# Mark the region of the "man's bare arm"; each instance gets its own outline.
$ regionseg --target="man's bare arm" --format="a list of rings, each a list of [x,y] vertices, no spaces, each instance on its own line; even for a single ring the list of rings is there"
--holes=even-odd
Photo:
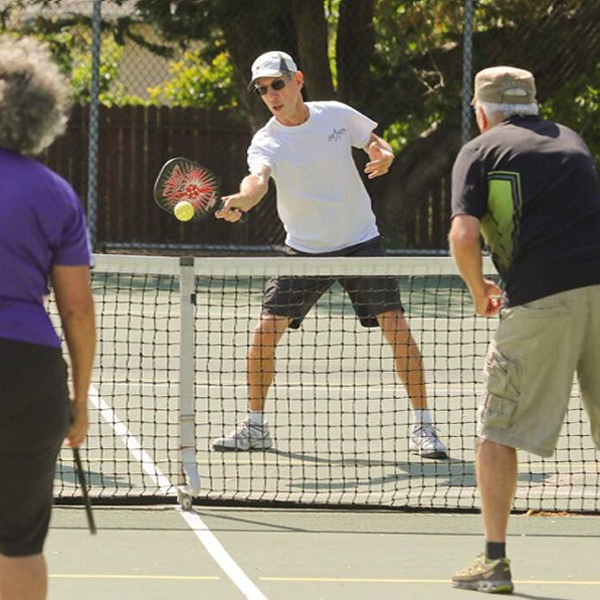
[[[264,197],[268,190],[268,182],[270,175],[270,170],[267,166],[263,166],[259,173],[252,173],[243,178],[241,183],[239,192],[222,198],[224,204],[223,208],[215,213],[216,217],[220,218],[233,222],[238,221],[241,216],[240,211],[247,212],[259,203]]]
[[[483,274],[482,259],[480,240],[480,221],[475,217],[468,215],[458,215],[453,219],[449,237],[450,250],[461,276],[467,285],[472,297],[476,314],[484,316],[492,316],[498,313],[500,309],[498,298],[501,294],[500,288],[492,281],[485,278]]]

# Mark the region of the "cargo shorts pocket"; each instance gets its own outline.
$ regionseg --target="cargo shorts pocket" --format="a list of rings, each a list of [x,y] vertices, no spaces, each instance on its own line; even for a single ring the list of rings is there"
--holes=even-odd
[[[520,393],[521,365],[518,359],[510,358],[504,355],[494,346],[485,358],[485,377],[486,391],[497,396],[509,398],[517,398]]]
[[[509,358],[502,354],[497,348],[493,348],[486,358],[485,374],[486,380],[485,393],[479,409],[479,421],[482,426],[498,429],[506,429],[510,426],[518,404],[521,368],[518,360]]]
[[[481,427],[497,429],[508,429],[512,423],[512,419],[517,407],[517,403],[513,400],[495,395],[488,392],[485,394],[484,399],[479,409],[479,422]]]

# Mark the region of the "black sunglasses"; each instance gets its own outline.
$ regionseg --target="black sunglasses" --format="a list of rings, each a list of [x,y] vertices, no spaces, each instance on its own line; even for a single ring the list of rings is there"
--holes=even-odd
[[[255,86],[254,89],[258,95],[263,96],[267,94],[270,86],[274,91],[279,91],[286,86],[286,80],[282,78],[274,80],[270,85]]]

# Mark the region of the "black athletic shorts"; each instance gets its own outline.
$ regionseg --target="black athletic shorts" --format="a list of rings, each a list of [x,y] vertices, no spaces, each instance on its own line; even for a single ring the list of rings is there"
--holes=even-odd
[[[350,297],[355,313],[364,327],[378,326],[377,316],[386,312],[396,310],[403,311],[397,279],[393,277],[384,276],[360,277],[283,276],[272,278],[267,282],[264,295],[262,313],[287,317],[291,319],[289,327],[295,329],[299,328],[304,318],[322,295],[338,280]],[[352,246],[339,251],[323,254],[309,254],[300,252],[288,247],[284,252],[284,256],[321,257],[378,257],[384,255],[379,237],[363,243]]]
[[[29,556],[41,553],[48,530],[53,499],[53,484],[57,456],[68,429],[70,418],[70,406],[67,382],[67,368],[60,349],[10,340],[0,338],[0,553],[6,556],[17,557]]]

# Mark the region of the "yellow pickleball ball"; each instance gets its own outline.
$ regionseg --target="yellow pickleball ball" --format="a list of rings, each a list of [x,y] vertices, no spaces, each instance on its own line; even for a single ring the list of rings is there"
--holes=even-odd
[[[181,221],[189,221],[194,215],[194,208],[192,204],[188,201],[183,200],[177,203],[174,208],[174,214],[177,219]]]

